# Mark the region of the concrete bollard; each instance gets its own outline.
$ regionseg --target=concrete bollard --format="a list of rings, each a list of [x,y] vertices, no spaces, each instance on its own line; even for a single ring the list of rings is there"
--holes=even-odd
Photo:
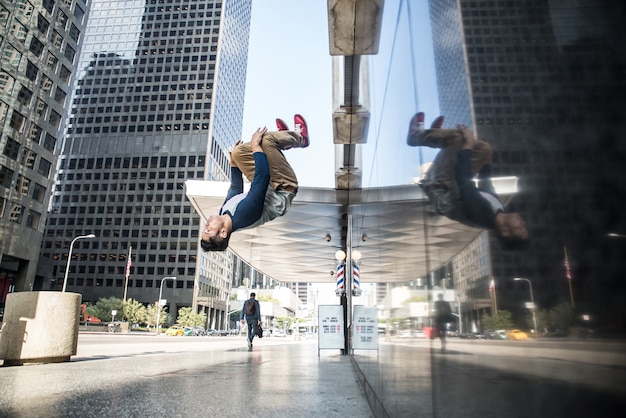
[[[76,354],[80,313],[81,294],[62,292],[42,291],[40,292],[20,292],[7,294],[4,316],[0,338],[0,358],[4,360],[4,366],[21,365],[28,363],[52,363],[69,361],[71,356]]]

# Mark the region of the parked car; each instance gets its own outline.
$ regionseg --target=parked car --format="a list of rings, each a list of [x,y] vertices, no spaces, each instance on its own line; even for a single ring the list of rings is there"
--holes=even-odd
[[[205,335],[210,336],[212,336],[217,335],[217,331],[214,329],[207,329],[205,333]]]
[[[201,326],[196,326],[192,328],[192,335],[195,336],[204,336],[206,333],[205,328]]]
[[[507,335],[506,330],[486,330],[485,332],[485,336],[487,339],[498,340],[505,340],[507,339]]]
[[[165,333],[165,335],[170,336],[180,336],[184,335],[184,329],[182,326],[178,325],[173,325],[167,329]]]
[[[507,339],[511,340],[520,341],[524,341],[528,339],[528,335],[524,332],[520,330],[516,329],[511,329],[513,330],[508,330],[506,333]]]
[[[425,333],[422,329],[419,329],[414,331],[414,337],[417,338],[426,338],[426,334]]]
[[[271,336],[278,337],[285,337],[286,335],[284,331],[285,330],[280,329],[276,329],[272,332]]]

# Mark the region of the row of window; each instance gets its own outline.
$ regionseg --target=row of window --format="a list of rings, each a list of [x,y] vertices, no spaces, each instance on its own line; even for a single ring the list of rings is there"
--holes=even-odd
[[[68,278],[67,286],[84,287],[112,287],[123,288],[125,285],[125,280],[121,279],[101,278],[82,278]],[[143,288],[159,288],[160,284],[160,280],[155,280],[149,279],[145,280],[141,279],[130,279],[128,282],[128,287]],[[179,279],[174,282],[177,289],[193,289],[194,280],[181,280]],[[172,273],[165,273],[165,269],[158,269],[160,270],[149,274],[156,274],[160,276]],[[186,276],[192,276],[196,273],[188,273],[193,270],[188,268]],[[62,278],[60,278],[56,285],[62,285]]]
[[[188,124],[154,125],[141,125],[137,126],[133,125],[129,126],[124,125],[120,126],[87,127],[68,128],[68,134],[101,134],[115,133],[154,132],[181,131],[186,132],[204,130],[208,129],[208,123],[198,124]]]

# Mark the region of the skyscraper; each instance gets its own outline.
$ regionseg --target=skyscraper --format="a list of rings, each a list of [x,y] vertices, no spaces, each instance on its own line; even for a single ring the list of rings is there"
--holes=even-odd
[[[570,301],[564,264],[564,247],[568,249],[570,261],[574,264],[573,283],[581,304],[600,305],[614,297],[623,297],[618,258],[623,245],[607,241],[607,232],[624,230],[626,223],[622,208],[626,190],[622,179],[626,122],[622,114],[626,104],[626,38],[622,21],[626,6],[621,1],[559,0],[430,1],[434,36],[441,109],[449,124],[462,123],[473,125],[478,135],[486,138],[494,146],[494,176],[514,175],[520,177],[519,192],[509,206],[526,217],[531,237],[529,248],[523,251],[504,252],[496,241],[491,243],[493,273],[503,294],[498,303],[503,306],[515,306],[513,277],[526,277],[533,280],[540,307],[549,307],[561,301]]]
[[[96,239],[78,241],[74,248],[67,289],[81,293],[84,301],[96,302],[100,297],[129,297],[144,303],[154,303],[158,297],[161,279],[172,275],[178,279],[164,282],[163,294],[174,317],[179,307],[192,305],[195,290],[206,293],[205,308],[225,310],[233,255],[221,254],[201,262],[201,270],[208,266],[214,267],[219,278],[206,285],[206,280],[197,282],[197,246],[200,220],[183,193],[186,179],[226,179],[229,172],[228,147],[240,137],[242,120],[251,4],[250,0],[223,1],[215,0],[94,0],[79,65],[79,74],[72,99],[72,106],[62,147],[42,256],[52,261],[45,278],[52,288],[60,286],[68,257],[68,242],[75,236],[94,232]],[[129,254],[131,267],[129,277],[126,271]]]
[[[56,159],[55,152],[62,130],[62,119],[69,104],[70,85],[75,73],[75,65],[89,10],[84,0],[40,1],[17,0],[0,3],[0,273],[0,311],[4,304],[6,293],[10,291],[39,290],[42,286],[41,278],[35,275],[47,214],[48,201]]]

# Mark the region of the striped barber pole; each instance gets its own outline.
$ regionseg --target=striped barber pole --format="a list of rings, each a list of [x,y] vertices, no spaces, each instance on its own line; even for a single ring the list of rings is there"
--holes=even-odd
[[[341,294],[345,293],[345,285],[344,268],[344,264],[342,263],[337,266],[337,282],[336,295],[341,295]]]
[[[353,283],[352,292],[353,296],[360,296],[362,292],[360,286],[360,273],[358,263],[357,265],[354,261],[353,264]]]

